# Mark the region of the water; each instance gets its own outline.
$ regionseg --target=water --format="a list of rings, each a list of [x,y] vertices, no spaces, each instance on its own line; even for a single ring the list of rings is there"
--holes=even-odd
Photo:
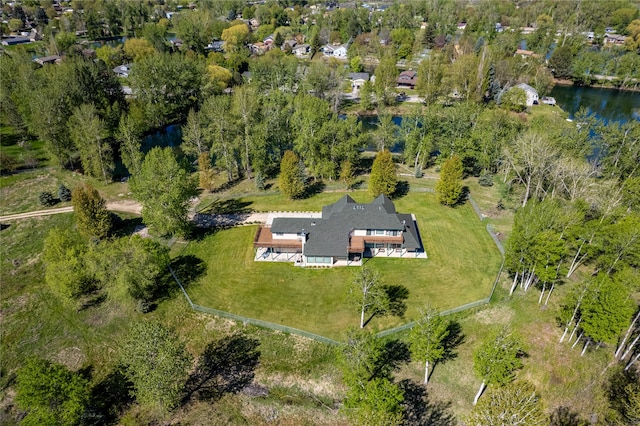
[[[640,120],[640,93],[620,90],[589,87],[563,86],[555,86],[549,95],[556,99],[558,105],[573,119],[577,111],[582,107],[587,108],[589,112],[606,123],[610,121],[625,123],[630,120]]]
[[[181,124],[172,124],[158,131],[156,131],[145,136],[142,141],[142,151],[146,153],[153,147],[174,147],[180,145],[182,139],[181,128]]]

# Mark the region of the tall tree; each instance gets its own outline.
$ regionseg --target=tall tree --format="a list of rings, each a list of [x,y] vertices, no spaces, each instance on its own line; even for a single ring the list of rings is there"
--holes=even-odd
[[[76,187],[72,192],[72,204],[74,208],[74,215],[78,231],[83,235],[91,238],[102,239],[108,236],[112,229],[112,221],[110,213],[106,208],[106,202],[101,196],[98,191],[89,184]]]
[[[232,109],[235,115],[239,117],[242,130],[241,134],[242,140],[242,162],[245,178],[252,179],[252,148],[254,136],[253,129],[258,118],[259,106],[256,92],[252,86],[243,86],[235,89],[233,94]]]
[[[365,267],[361,267],[356,274],[349,288],[348,299],[350,304],[357,308],[360,312],[360,329],[364,328],[365,324],[365,314],[374,315],[384,315],[389,311],[390,303],[389,296],[382,284],[379,272]]]
[[[120,143],[120,155],[123,163],[131,175],[139,174],[144,157],[141,144],[141,132],[135,119],[130,114],[122,114],[115,137]]]
[[[415,325],[411,330],[409,337],[410,345],[413,356],[417,358],[425,361],[425,370],[424,385],[428,384],[429,374],[429,363],[435,364],[445,356],[445,341],[449,335],[449,322],[444,319],[434,308],[427,306],[421,314]]]
[[[231,107],[231,98],[225,95],[211,97],[206,100],[200,112],[202,122],[206,125],[207,132],[205,135],[208,144],[211,148],[211,154],[215,161],[226,171],[228,181],[231,182],[237,174],[239,166],[240,148],[239,130],[235,122],[235,117],[233,117]]]
[[[301,196],[304,191],[304,186],[303,171],[300,165],[300,160],[294,152],[290,151],[286,151],[283,156],[280,166],[280,173],[278,179],[278,185],[280,189],[288,198],[293,199]]]
[[[28,357],[23,367],[18,370],[15,399],[19,408],[26,411],[26,416],[21,420],[21,424],[34,425],[52,424],[59,425],[73,425],[78,424],[88,404],[90,391],[88,381],[80,375],[72,372],[62,365],[41,359]]]
[[[109,183],[115,166],[111,146],[107,140],[108,133],[104,122],[98,117],[97,112],[93,104],[83,104],[75,110],[73,115],[69,118],[69,133],[80,154],[81,161],[84,171],[91,176],[98,178],[102,178],[105,183]]]
[[[209,146],[203,126],[201,122],[201,114],[192,108],[188,112],[187,120],[184,126],[182,126],[182,143],[180,146],[183,152],[190,157],[199,157],[200,154],[209,151]]]
[[[390,50],[386,50],[382,55],[378,66],[375,71],[375,77],[374,88],[379,105],[392,105],[395,101],[395,89],[397,85],[397,80],[399,73],[396,64],[396,55]]]
[[[479,398],[487,385],[491,384],[503,386],[513,380],[515,371],[523,366],[520,358],[522,351],[520,339],[506,327],[498,330],[490,334],[476,350],[473,355],[474,363],[474,371],[482,380],[479,390],[474,399],[474,405],[476,405]]]
[[[140,60],[132,69],[129,79],[132,89],[136,94],[137,99],[144,107],[145,113],[150,127],[160,127],[173,120],[179,120],[185,118],[190,108],[197,104],[201,97],[202,71],[201,63],[186,56],[165,53],[149,56]]]
[[[463,186],[462,188],[463,167],[461,159],[456,154],[443,163],[440,173],[440,177],[435,187],[437,199],[440,203],[449,206],[454,206],[459,202],[462,194]]]
[[[162,235],[173,235],[185,232],[188,226],[187,211],[188,213],[190,199],[196,195],[196,183],[185,168],[179,164],[170,148],[161,148],[157,147],[148,152],[144,160],[139,174],[130,179],[129,186],[135,198],[143,205],[142,214],[144,222],[156,232]]]
[[[191,358],[184,345],[178,338],[176,334],[158,322],[138,322],[133,325],[121,344],[121,361],[125,366],[128,378],[133,382],[136,398],[141,404],[167,410],[176,407],[182,394],[184,385],[188,377],[188,370],[191,365]]]
[[[391,154],[388,150],[384,150],[377,153],[373,163],[369,183],[369,192],[375,197],[381,194],[389,196],[394,193],[397,185],[397,173]]]

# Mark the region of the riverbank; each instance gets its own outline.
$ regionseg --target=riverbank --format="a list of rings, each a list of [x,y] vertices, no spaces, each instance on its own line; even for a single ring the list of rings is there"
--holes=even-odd
[[[616,77],[610,76],[597,76],[602,78],[597,78],[595,84],[587,85],[576,85],[574,81],[566,79],[553,79],[554,86],[575,87],[586,87],[596,89],[600,89],[617,90],[627,92],[640,92],[639,82],[638,81],[634,87],[624,87],[616,86],[613,82]]]

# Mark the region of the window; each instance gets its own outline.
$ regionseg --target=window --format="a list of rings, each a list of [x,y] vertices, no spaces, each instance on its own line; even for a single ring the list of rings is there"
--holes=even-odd
[[[367,229],[366,231],[366,235],[372,235],[372,231],[371,229]]]
[[[383,230],[377,230],[379,229],[375,230],[376,235],[384,235],[385,233],[385,231]]]
[[[281,237],[285,234],[281,232],[277,232],[273,235]]]

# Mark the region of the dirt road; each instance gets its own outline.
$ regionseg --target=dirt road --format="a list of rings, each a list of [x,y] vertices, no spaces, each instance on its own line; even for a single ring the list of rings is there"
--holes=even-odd
[[[69,206],[67,207],[55,208],[15,214],[10,215],[0,216],[0,222],[50,215],[73,212],[73,206]],[[140,214],[143,207],[137,202],[130,200],[123,201],[111,202],[107,203],[107,209],[111,211],[126,212]]]

